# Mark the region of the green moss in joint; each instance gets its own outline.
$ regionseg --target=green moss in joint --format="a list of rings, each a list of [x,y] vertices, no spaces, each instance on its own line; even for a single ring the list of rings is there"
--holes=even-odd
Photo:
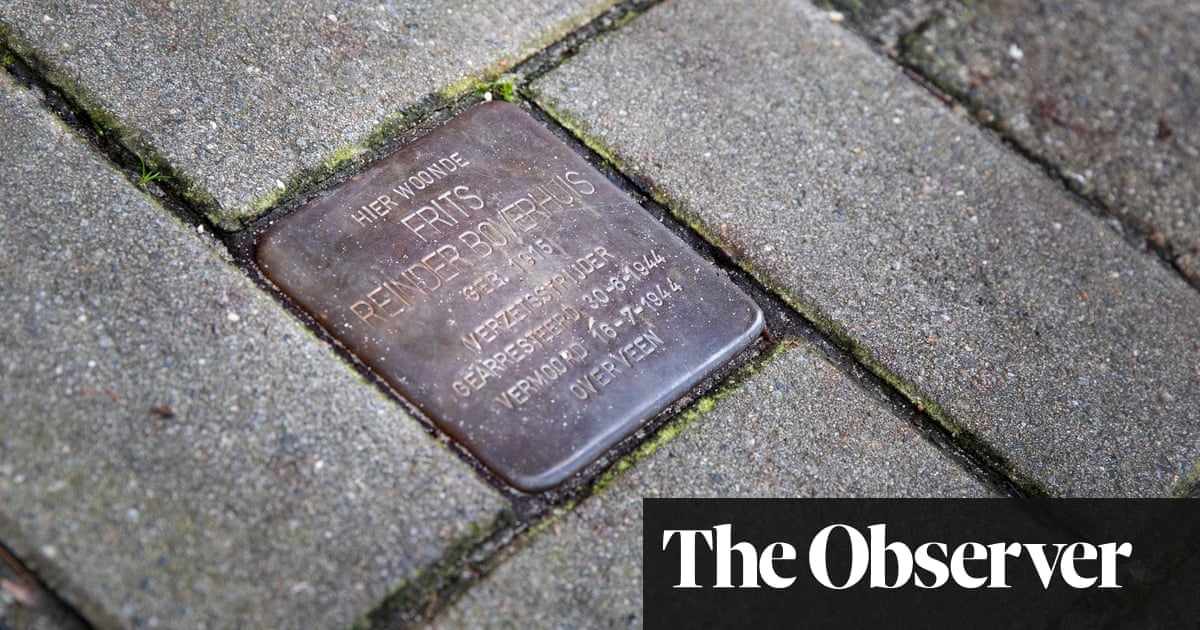
[[[475,94],[484,97],[489,94],[493,97],[508,102],[516,102],[518,89],[517,86],[517,76],[512,74],[505,74],[490,82],[482,82],[477,85],[474,90]]]
[[[448,104],[457,102],[463,98],[472,95],[481,95],[489,90],[494,84],[503,83],[511,84],[511,94],[515,98],[519,76],[505,73],[512,64],[512,60],[499,60],[477,74],[463,78],[440,90],[436,94],[437,99],[441,100],[442,104]]]
[[[641,12],[634,10],[630,10],[614,23],[613,29],[619,29],[624,27],[634,19],[641,15]]]
[[[593,486],[593,494],[598,494],[607,490],[621,473],[650,456],[660,448],[673,440],[695,421],[713,412],[719,401],[739,389],[746,380],[765,369],[774,360],[793,346],[788,340],[781,340],[766,353],[756,358],[727,379],[718,389],[707,395],[698,399],[692,406],[679,415],[669,421],[645,441],[628,454],[616,462],[597,479]]]
[[[617,158],[614,150],[605,144],[598,138],[591,134],[586,124],[576,119],[557,107],[546,98],[537,102],[547,113],[586,145],[590,149],[602,158],[606,163],[623,172],[626,171],[625,164]],[[535,91],[529,95],[536,100],[538,95]]]
[[[351,163],[366,151],[365,147],[357,144],[341,146],[336,149],[326,158],[322,164],[322,169],[327,173],[337,172],[336,171]]]
[[[1182,498],[1193,497],[1200,489],[1200,462],[1196,462],[1184,476],[1170,491],[1169,496],[1176,498]]]
[[[485,523],[471,523],[463,534],[450,543],[441,560],[425,570],[416,570],[409,576],[390,588],[386,596],[368,611],[351,621],[348,628],[352,630],[365,630],[379,625],[395,614],[423,610],[431,597],[435,596],[439,589],[449,584],[462,573],[463,567],[471,553],[491,535],[514,521],[513,514],[503,511],[497,518]]]
[[[848,351],[854,358],[871,372],[898,391],[921,412],[948,431],[956,446],[974,455],[1033,496],[1050,496],[1036,479],[1021,472],[991,444],[971,431],[955,418],[953,414],[939,403],[921,392],[920,388],[892,371],[852,339],[842,325],[823,315],[820,310],[806,304],[785,290],[771,288],[791,307],[801,313],[822,332]]]
[[[157,172],[170,174],[170,179],[163,182],[168,187],[194,205],[197,209],[211,218],[219,225],[227,229],[230,223],[222,214],[215,197],[201,185],[180,173],[168,168],[167,161],[157,154],[153,146],[143,140],[141,132],[123,124],[103,102],[82,85],[41,58],[36,48],[23,41],[15,31],[0,22],[0,36],[5,42],[5,58],[12,54],[15,62],[18,57],[31,71],[40,76],[62,94],[73,108],[86,114],[97,136],[127,154],[121,160],[128,168],[141,167],[131,163],[136,158],[143,159],[150,169],[147,173]],[[241,227],[236,218],[232,223]]]
[[[454,102],[466,95],[474,93],[475,89],[481,82],[477,77],[466,77],[437,92],[438,96],[447,102]]]
[[[527,535],[531,537],[535,537],[555,524],[560,522],[569,514],[574,510],[578,503],[574,500],[569,500],[562,506],[553,510],[541,520],[531,526],[528,530]]]

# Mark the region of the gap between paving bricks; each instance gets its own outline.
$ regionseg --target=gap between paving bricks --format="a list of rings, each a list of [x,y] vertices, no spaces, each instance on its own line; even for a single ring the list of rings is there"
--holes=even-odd
[[[829,361],[899,419],[913,426],[945,455],[999,493],[1010,496],[1045,496],[1045,490],[1028,480],[1014,481],[1002,456],[977,437],[965,432],[953,433],[860,358],[852,343],[822,329],[740,268],[725,253],[671,215],[645,191],[529,99],[524,91],[531,81],[554,69],[584,44],[618,28],[662,0],[625,2],[514,67],[509,75],[519,94],[514,100],[642,205],[652,216],[721,269],[763,308],[767,334],[559,489],[531,496],[511,489],[432,424],[418,409],[388,386],[263,276],[253,261],[253,247],[261,230],[322,192],[333,187],[388,154],[404,146],[482,100],[482,92],[495,83],[480,81],[451,101],[434,94],[405,117],[406,129],[397,129],[377,146],[342,164],[340,169],[302,190],[291,191],[289,198],[247,228],[232,233],[218,228],[181,195],[177,187],[150,181],[143,189],[163,207],[198,232],[207,232],[238,267],[332,348],[364,378],[387,391],[392,399],[425,427],[427,432],[466,462],[512,503],[514,517],[469,549],[452,549],[438,562],[409,583],[405,583],[357,621],[358,625],[382,626],[429,619],[504,557],[502,550],[522,534],[533,533],[554,522],[587,496],[603,490],[601,482],[670,440],[653,441],[662,428],[682,420],[675,430],[691,421],[696,401],[723,395],[766,364],[782,349],[806,341],[820,350]],[[38,96],[44,105],[137,185],[143,171],[137,155],[120,142],[118,129],[104,129],[83,109],[19,58],[0,47],[7,71]],[[175,177],[168,166],[154,166],[166,174]],[[638,448],[654,441],[648,450]]]
[[[1004,129],[999,116],[990,121],[981,120],[980,114],[986,107],[970,98],[968,94],[924,74],[913,59],[918,38],[928,30],[949,17],[948,7],[940,5],[930,8],[910,30],[897,33],[895,42],[881,41],[851,20],[840,21],[840,25],[846,30],[867,43],[870,47],[900,68],[909,79],[926,90],[950,108],[961,108],[965,118],[977,127],[987,132],[1020,157],[1037,166],[1051,179],[1067,190],[1096,217],[1110,227],[1138,252],[1152,252],[1156,260],[1165,268],[1196,290],[1200,292],[1200,280],[1190,278],[1173,262],[1169,243],[1156,244],[1151,237],[1153,229],[1132,215],[1120,217],[1109,205],[1096,195],[1087,193],[1087,186],[1071,177],[1048,158],[1040,155]],[[848,10],[846,6],[856,4],[854,0],[813,0],[819,8]]]
[[[733,373],[757,370],[749,364],[753,354],[802,339],[820,348],[836,366],[902,419],[916,427],[941,450],[993,488],[1010,495],[1043,494],[1038,488],[1021,488],[1005,476],[997,466],[977,458],[959,435],[957,439],[889,384],[853,358],[852,352],[820,333],[814,325],[735,266],[724,253],[675,220],[669,213],[541,110],[522,100],[520,104],[647,208],[661,222],[725,271],[764,308],[775,342],[761,342],[739,356],[580,475],[584,481],[567,490],[532,498],[512,491],[437,430],[404,399],[391,391],[392,397],[423,423],[429,432],[460,455],[513,502],[518,522],[501,528],[457,562],[433,567],[427,574],[441,578],[418,580],[425,587],[407,588],[386,600],[368,616],[374,622],[399,621],[424,616],[416,607],[438,609],[439,594],[461,590],[463,579],[451,575],[461,564],[460,574],[475,575],[516,535],[553,517],[551,508],[558,503],[568,506],[587,495],[598,476],[614,464],[625,460],[638,445],[689,406],[696,396],[725,382],[725,390],[737,384],[725,380]],[[251,260],[257,228],[231,233],[217,229],[170,188],[152,182],[145,188],[167,209],[199,231],[207,230],[224,244],[238,265],[332,346],[367,379],[390,391],[381,379],[354,358],[308,316],[265,281]],[[44,104],[108,158],[135,184],[141,174],[132,162],[137,156],[114,139],[115,133],[103,129],[59,92],[18,60],[8,69],[23,83],[39,92]],[[354,163],[355,167],[318,183],[258,221],[258,229],[299,206],[321,191],[333,187],[374,160],[412,141],[479,101],[478,95],[469,93],[452,104],[427,110],[411,129],[399,134],[377,151]],[[513,70],[522,87],[557,66],[585,42],[623,24],[631,17],[658,2],[640,2],[623,5],[620,14],[607,14],[542,51]]]
[[[41,620],[48,626],[64,630],[72,630],[90,627],[77,611],[61,599],[52,591],[6,547],[0,542],[0,590],[7,592],[10,597],[15,600],[14,606],[28,616],[31,627],[42,627]],[[4,613],[4,608],[0,605],[0,616]],[[22,597],[15,597],[18,592]]]
[[[885,40],[868,31],[867,26],[845,16],[869,10],[870,1],[861,0],[811,0],[820,9],[845,12],[843,19],[835,20],[844,30],[861,40],[903,72],[905,76],[952,110],[956,111],[971,124],[1020,157],[1031,163],[1074,198],[1095,217],[1123,237],[1126,243],[1139,253],[1148,253],[1170,273],[1176,275],[1193,288],[1200,291],[1200,284],[1187,277],[1170,259],[1167,244],[1156,246],[1149,238],[1150,230],[1138,224],[1135,217],[1130,216],[1128,223],[1115,213],[1100,199],[1086,194],[1082,185],[1049,161],[1023,145],[1002,129],[998,118],[989,124],[972,112],[972,108],[982,108],[966,96],[923,74],[918,67],[906,60],[906,56],[916,44],[916,38],[949,17],[950,6],[959,0],[938,0],[930,5],[915,7],[919,13],[908,28],[889,33],[895,39]],[[1169,492],[1172,497],[1200,498],[1200,464],[1198,464]]]
[[[849,339],[824,331],[813,321],[779,295],[767,288],[734,261],[726,252],[680,221],[664,206],[650,197],[649,193],[610,164],[562,126],[553,116],[530,101],[528,105],[530,112],[629,194],[658,221],[687,243],[692,249],[717,266],[763,310],[768,347],[764,352],[771,357],[779,347],[806,342],[818,349],[831,363],[875,400],[887,407],[896,417],[909,423],[945,454],[988,486],[1008,496],[1019,497],[1049,496],[1045,490],[1034,482],[1017,483],[1002,471],[1010,469],[1001,455],[992,451],[983,440],[963,430],[955,436],[926,411],[856,356],[860,352]],[[767,364],[768,359],[751,369],[758,371]]]
[[[0,58],[12,57],[17,62],[9,70],[26,86],[34,85],[48,107],[95,145],[137,183],[142,168],[141,157],[146,166],[167,176],[162,182],[153,182],[145,189],[189,224],[202,225],[224,236],[244,230],[269,213],[282,207],[294,208],[311,198],[314,191],[329,189],[352,174],[403,146],[416,130],[445,121],[438,115],[453,109],[478,88],[522,68],[534,68],[556,55],[569,56],[583,43],[616,28],[662,0],[623,0],[588,23],[531,55],[511,68],[497,63],[482,71],[483,78],[467,78],[435,91],[396,111],[373,127],[362,139],[340,144],[318,165],[282,177],[278,182],[282,187],[254,200],[255,218],[242,217],[228,220],[235,225],[220,225],[206,215],[220,210],[212,196],[186,174],[178,172],[134,129],[125,128],[113,114],[102,108],[79,82],[64,76],[42,58],[36,47],[24,42],[14,28],[0,20]]]
[[[940,451],[997,493],[1011,497],[1049,497],[1044,489],[1027,479],[1018,484],[1003,471],[1011,469],[1000,454],[991,450],[981,439],[964,431],[955,435],[888,382],[855,358],[855,350],[844,341],[829,335],[738,266],[725,253],[680,221],[616,168],[529,100],[522,98],[516,102],[639,203],[641,207],[703,257],[720,268],[738,286],[750,296],[764,312],[767,335],[716,372],[579,475],[581,483],[568,492],[552,491],[541,496],[556,495],[556,501],[534,505],[530,496],[515,496],[517,513],[522,515],[514,530],[505,533],[508,540],[466,568],[465,573],[429,598],[440,603],[429,609],[438,612],[514,552],[503,547],[519,536],[532,536],[565,516],[578,502],[593,494],[603,492],[612,477],[655,451],[679,431],[704,414],[698,409],[707,401],[718,400],[770,363],[777,354],[806,341],[818,349],[834,366],[899,419],[910,424]],[[380,628],[392,623],[417,621],[408,615],[375,617],[371,620]],[[465,455],[490,480],[496,483],[493,476]],[[514,492],[500,484],[497,489],[512,497]],[[245,248],[255,240],[248,236]],[[378,377],[368,376],[385,387]]]
[[[193,200],[186,198],[175,171],[147,151],[140,154],[126,145],[119,123],[103,112],[95,116],[66,89],[38,71],[38,61],[23,59],[0,40],[0,65],[80,138],[109,161],[133,185],[211,243],[214,252],[231,261],[354,368],[361,377],[381,388],[434,438],[456,454],[512,503],[509,518],[483,537],[451,550],[408,582],[398,585],[388,596],[353,622],[355,626],[389,625],[417,619],[445,604],[443,593],[453,591],[465,575],[477,574],[509,541],[545,517],[555,505],[570,505],[590,491],[592,482],[607,468],[689,404],[698,391],[708,390],[761,349],[762,342],[748,348],[595,463],[590,465],[562,489],[529,496],[510,488],[431,423],[415,406],[399,395],[262,276],[253,260],[253,245],[261,228],[433,129],[480,101],[489,81],[472,81],[456,88],[457,94],[435,93],[422,100],[401,119],[385,123],[371,133],[379,146],[370,146],[319,179],[308,176],[309,186],[291,189],[288,196],[246,230],[227,231],[212,223]],[[629,19],[659,1],[632,0],[622,3],[517,65],[512,76],[523,76],[527,68],[550,67],[589,40],[625,24]],[[139,182],[148,167],[166,175],[166,181]]]
[[[169,181],[176,177],[171,168],[152,156],[142,156],[127,147],[118,140],[119,130],[105,128],[85,109],[73,101],[60,89],[38,73],[30,63],[13,52],[0,39],[0,57],[4,69],[18,84],[31,91],[47,110],[102,156],[136,188],[154,199],[187,225],[196,228],[208,229],[206,220],[189,205],[156,179],[139,186],[143,172],[157,172]]]

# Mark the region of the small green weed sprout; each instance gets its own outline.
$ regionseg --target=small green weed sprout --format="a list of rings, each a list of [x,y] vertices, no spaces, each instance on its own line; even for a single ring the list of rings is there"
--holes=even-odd
[[[171,177],[156,170],[150,170],[144,159],[141,155],[137,155],[141,168],[141,173],[137,183],[137,187],[144,191],[148,183],[156,181],[169,180]]]

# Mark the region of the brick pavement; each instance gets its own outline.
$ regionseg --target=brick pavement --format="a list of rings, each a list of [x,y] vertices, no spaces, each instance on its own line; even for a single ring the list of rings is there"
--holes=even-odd
[[[1200,296],[1193,287],[1196,202],[1194,12],[1187,3],[1158,2],[1136,15],[1086,0],[1045,7],[1042,3],[838,2],[840,12],[802,2],[627,4],[537,1],[491,6],[301,3],[261,8],[169,3],[46,6],[21,0],[0,11],[6,74],[0,77],[0,133],[9,149],[0,160],[0,300],[4,303],[0,441],[0,540],[22,566],[0,574],[0,627],[65,627],[77,621],[100,627],[388,625],[432,621],[440,627],[624,627],[640,625],[640,496],[975,496],[993,494],[1155,496],[1191,493],[1200,446]],[[514,492],[489,475],[273,292],[243,256],[257,219],[278,217],[471,104],[504,72],[518,102],[644,202],[648,210],[739,281],[766,310],[770,339],[682,401],[641,444],[631,439],[561,490],[533,497]],[[49,589],[35,606],[20,588],[26,570]],[[155,169],[171,179],[140,182]],[[1075,40],[1051,35],[1078,26]]]

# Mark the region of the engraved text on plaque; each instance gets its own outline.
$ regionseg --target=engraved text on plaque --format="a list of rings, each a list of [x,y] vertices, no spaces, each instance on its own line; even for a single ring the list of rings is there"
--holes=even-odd
[[[476,107],[269,227],[258,244],[257,259],[264,272],[353,352],[501,477],[526,492],[551,488],[586,465],[747,345],[762,329],[762,313],[747,296],[535,120],[511,104],[493,102]]]

